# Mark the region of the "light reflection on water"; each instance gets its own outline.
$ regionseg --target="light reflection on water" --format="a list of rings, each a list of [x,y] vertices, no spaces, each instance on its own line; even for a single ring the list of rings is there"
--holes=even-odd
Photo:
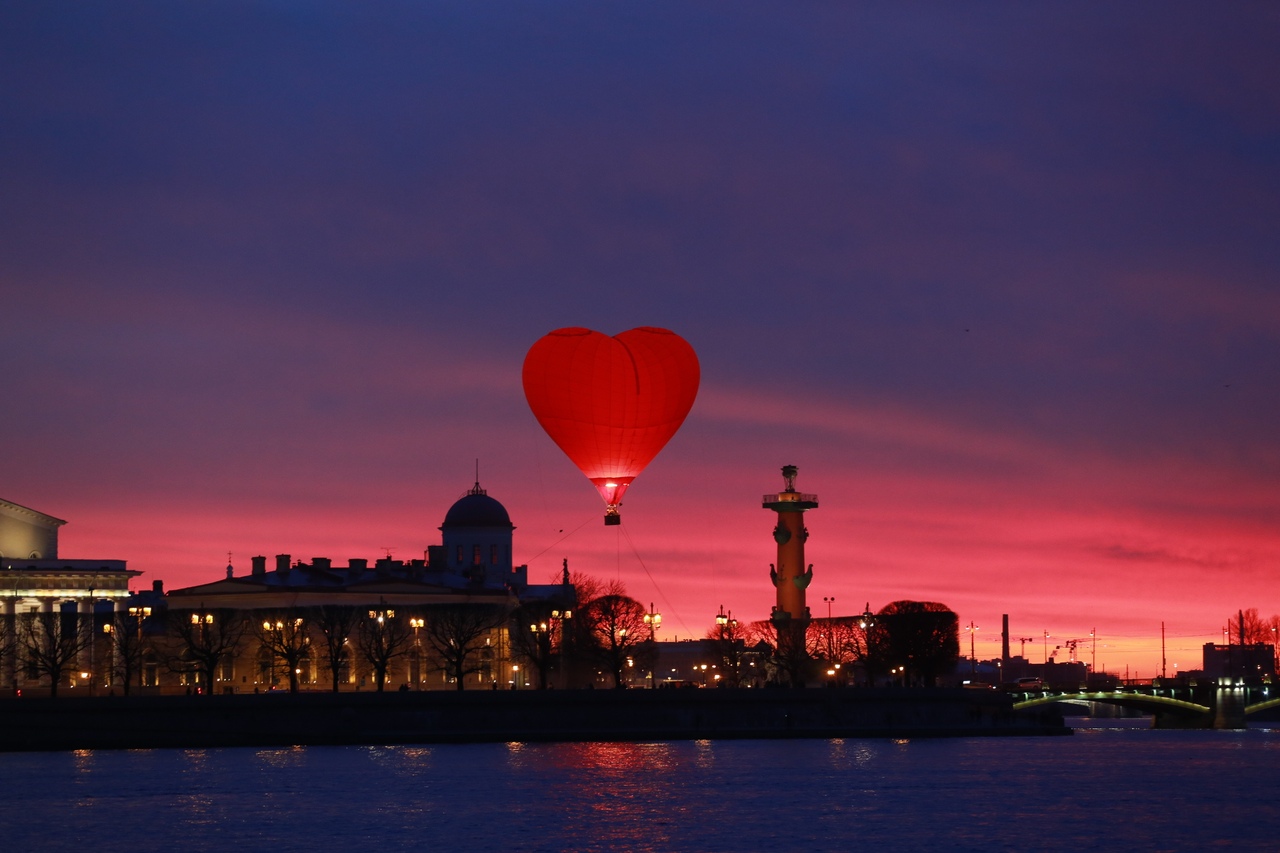
[[[371,845],[381,850],[847,850],[1197,850],[1212,846],[1271,848],[1280,826],[1273,781],[1280,731],[1164,732],[1083,721],[1075,737],[1006,739],[722,741],[643,743],[519,744],[94,752],[0,755],[0,828],[7,850],[74,850],[91,840],[96,850],[141,849],[309,851]]]

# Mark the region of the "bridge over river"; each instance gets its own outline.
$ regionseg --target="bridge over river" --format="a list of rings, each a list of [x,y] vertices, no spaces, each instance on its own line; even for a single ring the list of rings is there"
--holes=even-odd
[[[1050,688],[1014,693],[1014,709],[1026,709],[1053,704],[1082,705],[1090,703],[1102,703],[1131,709],[1153,715],[1153,728],[1191,728],[1244,729],[1250,720],[1280,719],[1280,688],[1271,691],[1271,685],[1211,684],[1191,686],[1129,686],[1100,690],[1062,690]]]

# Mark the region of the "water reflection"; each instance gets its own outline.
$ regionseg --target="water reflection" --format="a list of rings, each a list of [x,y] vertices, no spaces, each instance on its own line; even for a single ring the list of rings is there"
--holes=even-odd
[[[433,777],[435,772],[433,759],[435,754],[434,748],[425,746],[385,746],[357,748],[380,773],[388,773],[400,779],[414,780],[416,784],[422,784]]]
[[[694,742],[695,754],[695,765],[700,769],[706,770],[712,766],[715,758],[713,746],[714,741],[706,740],[699,740]]]
[[[686,820],[686,804],[679,795],[682,771],[691,764],[702,766],[712,760],[711,743],[599,743],[533,744],[507,743],[506,756],[510,774],[523,781],[523,789],[537,793],[537,799],[528,806],[517,806],[513,822],[543,824],[554,820],[556,833],[570,833],[576,840],[569,846],[585,850],[623,849],[637,851],[672,848],[672,830]]]
[[[78,789],[87,790],[94,780],[90,777],[94,769],[94,753],[90,750],[77,750],[72,753],[72,764],[75,774],[74,783]],[[73,806],[78,809],[89,808],[95,805],[95,799],[91,794],[80,797],[74,801]]]
[[[306,748],[299,746],[284,748],[262,749],[256,752],[257,759],[272,768],[281,769],[302,767],[305,763],[307,752]]]
[[[1226,849],[1272,849],[1280,826],[1280,806],[1272,795],[1278,734],[1261,730],[1234,733],[1181,731],[1115,730],[1076,738],[992,738],[923,740],[731,741],[636,744],[528,744],[269,750],[248,749],[0,755],[0,779],[11,780],[0,802],[6,849],[78,852],[91,837],[96,850],[173,848],[191,851],[260,850],[307,853],[320,849],[420,850],[442,845],[472,851],[636,850],[763,851],[872,849],[910,851],[1015,849],[1028,843],[1009,834],[1009,827],[1036,827],[1031,849],[1201,850],[1219,843]]]

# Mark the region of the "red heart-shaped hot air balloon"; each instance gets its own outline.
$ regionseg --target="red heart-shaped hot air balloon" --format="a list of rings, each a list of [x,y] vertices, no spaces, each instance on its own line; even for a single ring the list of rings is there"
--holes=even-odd
[[[561,328],[539,339],[529,350],[523,365],[523,384],[528,404],[544,430],[597,488],[607,505],[605,524],[618,524],[618,507],[628,486],[678,430],[690,410],[698,390],[700,370],[695,351],[682,337],[663,328],[639,327],[612,337],[584,328]]]

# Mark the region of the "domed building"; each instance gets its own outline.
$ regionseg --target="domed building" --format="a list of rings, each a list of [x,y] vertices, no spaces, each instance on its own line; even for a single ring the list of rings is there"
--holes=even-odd
[[[477,481],[467,493],[450,507],[441,526],[443,545],[428,547],[428,566],[433,575],[439,571],[449,580],[485,587],[497,585],[521,589],[527,585],[527,566],[513,566],[512,547],[514,526],[504,506],[485,491]]]
[[[199,624],[199,617],[219,610],[245,613],[249,626],[290,624],[290,618],[313,621],[321,608],[351,610],[381,623],[402,623],[412,632],[387,678],[412,689],[447,688],[463,681],[470,686],[520,686],[524,677],[518,664],[513,665],[507,622],[515,608],[534,604],[554,612],[569,611],[576,603],[566,568],[562,584],[528,585],[528,566],[513,564],[513,523],[505,507],[477,483],[450,506],[440,526],[441,544],[427,544],[422,559],[396,560],[390,554],[380,559],[350,558],[344,567],[323,556],[297,561],[287,554],[276,554],[272,571],[265,556],[252,556],[250,573],[237,575],[233,565],[227,565],[225,579],[169,592],[164,603],[169,610],[192,611],[192,624]],[[237,651],[213,689],[247,690],[279,686],[281,667],[262,637],[258,652]],[[334,667],[313,655],[282,669],[296,671],[305,685],[333,677]],[[357,689],[371,679],[358,655],[352,655],[339,677],[346,689]],[[470,644],[475,653],[472,662],[442,666],[436,656],[442,647],[457,648]],[[324,647],[319,638],[312,638],[312,649]],[[459,632],[454,636],[442,636],[447,629]]]

